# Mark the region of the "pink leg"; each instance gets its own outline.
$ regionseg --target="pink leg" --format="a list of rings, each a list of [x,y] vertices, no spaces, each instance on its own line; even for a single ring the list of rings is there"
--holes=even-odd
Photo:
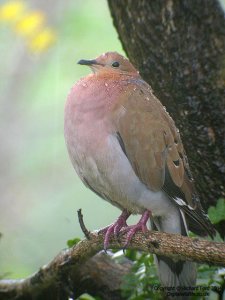
[[[140,220],[139,221],[136,225],[129,226],[124,230],[128,233],[127,234],[126,240],[124,248],[126,248],[129,244],[132,238],[136,233],[136,232],[141,231],[145,234],[148,229],[146,225],[147,222],[151,215],[151,212],[148,210],[146,210],[142,215]]]
[[[104,249],[105,251],[108,247],[110,239],[111,236],[113,235],[117,237],[122,227],[127,227],[127,225],[126,221],[130,215],[130,214],[127,210],[123,210],[122,214],[119,217],[116,222],[112,224],[101,230],[100,229],[100,233],[105,233],[104,242]]]

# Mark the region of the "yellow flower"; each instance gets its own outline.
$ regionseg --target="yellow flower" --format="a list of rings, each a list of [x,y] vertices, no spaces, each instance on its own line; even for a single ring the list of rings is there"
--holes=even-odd
[[[45,14],[41,11],[35,11],[30,10],[27,6],[27,2],[20,0],[10,0],[0,5],[0,21],[7,22],[12,24],[11,28],[19,35],[23,37],[30,51],[35,52],[43,52],[49,47],[56,41],[56,34],[50,27],[46,27],[46,18]]]
[[[28,45],[30,50],[33,52],[41,52],[46,50],[50,45],[54,43],[56,39],[56,35],[54,31],[52,29],[48,28],[44,28],[44,29],[35,35],[30,41]]]
[[[20,18],[23,13],[24,13],[25,7],[24,3],[20,1],[8,1],[8,2],[1,5],[0,6],[0,21],[16,21],[16,19]]]
[[[18,21],[15,28],[16,32],[22,35],[27,36],[34,34],[37,29],[39,29],[44,22],[45,17],[43,13],[38,11],[37,12],[33,12],[28,14],[22,18],[20,19],[22,20]]]

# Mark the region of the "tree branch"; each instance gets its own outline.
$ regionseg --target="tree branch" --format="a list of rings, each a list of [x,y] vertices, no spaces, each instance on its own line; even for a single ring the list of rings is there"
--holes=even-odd
[[[62,251],[48,264],[44,266],[37,272],[26,279],[18,280],[0,280],[0,299],[4,300],[7,299],[56,299],[55,293],[57,293],[57,299],[68,299],[68,296],[78,296],[84,292],[89,292],[95,290],[96,295],[100,293],[99,289],[93,288],[94,285],[92,280],[92,287],[80,283],[85,282],[85,278],[91,280],[99,273],[101,273],[101,278],[106,278],[102,282],[108,296],[101,295],[103,299],[122,299],[118,297],[123,275],[129,272],[131,264],[127,263],[125,268],[115,269],[116,264],[110,263],[110,267],[103,268],[103,265],[108,264],[109,260],[101,265],[102,258],[104,254],[100,254],[100,260],[97,255],[89,261],[89,268],[86,264],[86,271],[84,271],[85,267],[84,262],[88,263],[88,259],[92,257],[102,249],[103,245],[104,234],[94,232],[90,233],[90,240],[85,239],[73,247]],[[187,260],[221,266],[225,266],[225,243],[213,242],[196,238],[185,237],[175,234],[171,234],[160,232],[148,231],[145,236],[141,233],[136,234],[129,246],[129,249],[133,249],[165,256],[182,260]],[[111,239],[109,247],[115,249],[122,249],[125,242],[126,233],[121,232],[118,240],[114,238]],[[116,272],[119,274],[116,286],[116,291],[110,290],[110,282],[114,282],[110,276]],[[96,262],[93,269],[93,260],[97,259],[99,266]],[[109,295],[113,292],[117,294],[114,298]]]

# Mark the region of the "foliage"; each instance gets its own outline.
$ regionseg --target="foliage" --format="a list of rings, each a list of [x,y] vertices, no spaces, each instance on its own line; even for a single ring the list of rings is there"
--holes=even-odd
[[[102,300],[98,297],[95,297],[95,298],[88,294],[84,294],[82,295],[77,299],[80,300]]]
[[[225,220],[225,199],[221,198],[220,198],[217,203],[215,207],[211,206],[208,211],[209,216],[213,224],[216,224],[223,220]]]
[[[157,276],[156,267],[154,261],[153,255],[132,251],[132,253],[128,253],[128,258],[134,258],[135,256],[134,265],[131,273],[125,276],[122,288],[123,290],[123,295],[126,299],[131,300],[154,299],[161,299],[161,294],[158,288],[159,286],[159,281]]]
[[[163,299],[163,295],[161,291],[161,287],[157,275],[156,267],[154,263],[153,255],[146,254],[137,252],[132,250],[132,254],[130,257],[130,250],[127,257],[134,258],[134,265],[130,274],[129,274],[124,278],[124,282],[122,287],[123,291],[123,295],[125,299],[132,300],[159,299],[157,300]],[[218,268],[213,266],[205,265],[198,265],[198,273],[197,288],[194,293],[191,299],[193,300],[204,299],[203,295],[211,298],[208,299],[221,299],[224,291],[225,285],[225,269]]]
[[[73,238],[75,239],[71,239],[67,241],[67,246],[70,248],[77,244],[80,240],[80,238]]]

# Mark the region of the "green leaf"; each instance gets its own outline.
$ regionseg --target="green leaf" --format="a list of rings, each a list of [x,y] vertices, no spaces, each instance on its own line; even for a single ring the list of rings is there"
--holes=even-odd
[[[71,239],[67,241],[67,246],[70,248],[77,244],[80,240],[80,238],[73,238],[75,239]]]
[[[90,295],[86,293],[82,295],[77,299],[80,300],[102,300],[98,297],[93,297]]]
[[[139,300],[152,299],[157,300],[162,299],[162,296],[159,290],[156,291],[154,287],[155,285],[159,286],[158,276],[157,275],[155,265],[153,261],[153,256],[145,253],[140,253],[136,251],[136,260],[133,265],[132,270],[129,274],[125,275],[122,285],[122,294],[125,299],[132,300]]]
[[[125,253],[125,256],[129,259],[133,261],[135,261],[137,258],[137,251],[136,250],[128,249],[127,249]]]
[[[225,220],[225,199],[221,198],[220,198],[217,203],[215,207],[211,206],[208,210],[208,213],[209,217],[213,224],[216,224],[223,220]]]

